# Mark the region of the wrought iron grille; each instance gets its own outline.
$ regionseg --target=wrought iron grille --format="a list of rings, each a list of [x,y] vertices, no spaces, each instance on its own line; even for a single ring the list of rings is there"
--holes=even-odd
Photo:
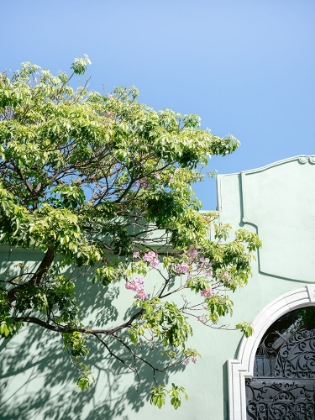
[[[246,378],[247,420],[315,420],[315,329],[301,329],[301,320],[297,317],[296,321],[292,322],[284,329],[280,331],[270,328],[263,338],[257,351],[255,361],[254,378]]]
[[[263,379],[257,378],[246,379],[247,415],[247,419],[260,420],[315,420],[315,386],[313,380],[301,380],[289,381],[285,379],[267,378]]]

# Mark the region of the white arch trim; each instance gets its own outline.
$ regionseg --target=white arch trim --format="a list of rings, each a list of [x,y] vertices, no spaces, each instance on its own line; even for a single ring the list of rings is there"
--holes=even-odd
[[[265,307],[257,316],[253,322],[254,332],[252,336],[246,339],[244,336],[239,349],[237,359],[228,361],[228,376],[229,398],[229,420],[246,420],[246,407],[245,384],[245,378],[252,378],[253,374],[254,361],[257,348],[265,332],[278,318],[291,311],[300,307],[311,306],[315,304],[315,284],[312,284],[285,294],[275,300]]]

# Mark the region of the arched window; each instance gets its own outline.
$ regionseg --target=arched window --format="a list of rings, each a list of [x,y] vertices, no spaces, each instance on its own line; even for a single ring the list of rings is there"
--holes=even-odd
[[[282,419],[315,420],[315,306],[310,306],[294,310],[284,315],[274,322],[266,331],[256,351],[253,378],[245,378],[246,393],[247,419],[260,420],[278,420]]]
[[[248,388],[255,385],[255,381],[259,378],[263,381],[268,382],[281,383],[289,380],[296,383],[302,379],[311,381],[313,388],[300,388],[300,392],[315,392],[313,372],[315,365],[315,331],[314,324],[305,322],[306,317],[313,313],[307,309],[304,321],[298,320],[302,313],[295,310],[315,306],[315,285],[310,284],[302,288],[290,292],[278,298],[265,307],[257,316],[253,322],[254,332],[252,336],[242,340],[236,359],[228,361],[229,412],[229,420],[236,420],[259,419],[270,420],[276,419],[281,420],[310,420],[315,419],[308,406],[295,412],[288,414],[284,414],[279,410],[273,418],[262,406],[260,413],[249,401],[254,401],[257,396],[250,396]],[[304,348],[309,349],[308,355],[304,352],[298,363],[306,368],[292,368],[293,364],[298,361],[298,351]],[[257,398],[259,400],[268,398],[267,392],[263,388]],[[289,364],[293,375],[301,374],[304,378],[291,377],[288,368]],[[289,397],[289,393],[284,393],[278,396],[283,400]],[[313,401],[314,405],[315,394],[313,393]],[[282,331],[288,329],[287,333]],[[306,359],[309,364],[307,368]],[[305,358],[303,366],[303,357]],[[308,402],[307,398],[304,403]]]

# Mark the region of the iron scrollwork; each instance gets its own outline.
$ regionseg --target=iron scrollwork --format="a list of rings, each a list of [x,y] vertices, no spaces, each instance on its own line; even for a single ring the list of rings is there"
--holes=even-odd
[[[254,420],[313,420],[315,415],[315,406],[314,402],[315,394],[314,381],[303,382],[299,381],[288,381],[284,379],[275,380],[274,378],[270,378],[262,380],[258,378],[246,379],[247,411],[247,418]]]
[[[280,332],[273,330],[264,336],[256,353],[254,378],[246,378],[247,420],[315,420],[315,329],[309,329],[299,330],[299,324],[292,325]]]
[[[280,349],[277,358],[275,373],[276,377],[295,378],[310,378],[315,379],[315,330],[302,330],[293,335]]]

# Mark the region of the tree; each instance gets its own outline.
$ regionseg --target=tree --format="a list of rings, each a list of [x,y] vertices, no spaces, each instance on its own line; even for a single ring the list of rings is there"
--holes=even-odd
[[[193,330],[188,319],[195,317],[207,326],[215,326],[221,316],[232,313],[233,302],[227,294],[246,284],[251,273],[251,259],[260,242],[256,235],[240,229],[231,240],[231,226],[218,223],[216,212],[200,213],[201,205],[190,185],[203,178],[199,168],[207,163],[209,156],[230,154],[240,145],[234,137],[220,138],[200,128],[200,118],[194,115],[183,115],[167,109],[158,112],[136,101],[138,94],[137,88],[118,88],[110,95],[87,90],[87,84],[74,90],[69,83],[73,76],[85,74],[89,58],[74,60],[70,78],[64,72],[54,76],[48,71],[26,62],[10,78],[6,72],[0,74],[0,136],[1,140],[0,181],[0,242],[13,248],[38,249],[42,251],[42,260],[33,270],[26,264],[18,264],[3,273],[0,282],[0,333],[5,339],[16,335],[23,325],[33,324],[60,335],[70,360],[79,369],[78,386],[83,390],[89,387],[91,376],[83,360],[89,351],[89,340],[94,340],[115,358],[137,374],[139,364],[144,363],[153,369],[151,402],[161,408],[168,393],[174,408],[179,407],[184,389],[173,384],[171,390],[155,380],[155,373],[196,360],[199,352],[185,345]],[[69,272],[69,267],[80,269],[88,281],[102,284],[105,289],[118,282],[134,293],[135,301],[129,311],[129,319],[113,326],[110,321],[97,328],[80,320],[80,303],[76,297],[76,280]],[[145,340],[152,351],[161,351],[158,365],[145,356],[140,345]],[[153,270],[158,287],[150,291],[145,276]],[[252,327],[244,323],[236,326],[249,335]],[[117,345],[129,353],[129,358],[120,356]],[[185,298],[176,298],[184,289],[186,294]],[[208,239],[210,230],[214,240]]]

